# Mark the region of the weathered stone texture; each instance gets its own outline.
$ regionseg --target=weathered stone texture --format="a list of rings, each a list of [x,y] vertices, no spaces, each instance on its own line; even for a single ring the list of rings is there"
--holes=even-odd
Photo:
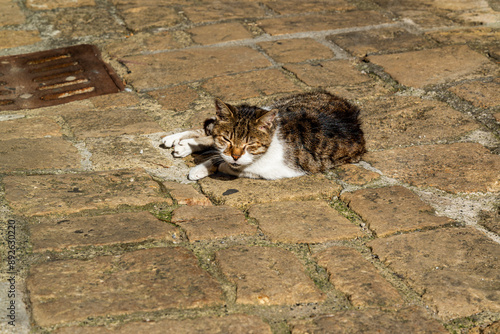
[[[26,0],[26,7],[33,10],[48,10],[60,8],[74,7],[91,6],[95,6],[95,0],[57,0],[53,1],[37,0]]]
[[[38,252],[56,250],[60,250],[68,248],[84,246],[101,246],[122,243],[140,242],[147,240],[160,240],[177,241],[179,236],[179,231],[173,226],[159,220],[147,212],[138,212],[136,213],[122,213],[111,215],[88,217],[54,218],[40,218],[29,226],[30,236],[30,240],[33,245],[33,251]]]
[[[180,205],[201,205],[208,206],[212,205],[209,199],[195,190],[192,185],[182,184],[175,182],[170,182],[166,181],[168,182],[163,182],[163,184],[174,200]]]
[[[193,81],[220,75],[246,71],[270,66],[270,62],[260,53],[247,47],[225,47],[227,48],[209,49],[198,49],[178,51],[162,54],[156,54],[140,56],[127,57],[122,60],[129,68],[131,72],[126,78],[138,89],[145,89],[164,86],[185,81]]]
[[[62,136],[61,127],[52,119],[45,117],[35,117],[31,118],[21,118],[13,120],[3,121],[0,122],[0,132],[1,134],[0,141],[15,139],[33,139],[37,138],[60,137]]]
[[[204,193],[215,200],[215,201],[238,207],[247,207],[252,204],[285,201],[311,199],[330,199],[340,193],[341,186],[329,180],[320,174],[295,178],[278,180],[272,180],[249,179],[241,178],[237,179],[220,175],[203,179],[199,181],[202,189]]]
[[[0,13],[0,26],[4,26],[22,24],[24,23],[26,19],[23,13],[17,3],[11,0],[0,0],[0,5],[2,9]]]
[[[276,61],[282,63],[287,63],[300,62],[308,60],[327,59],[332,58],[334,55],[332,51],[326,46],[315,41],[315,40],[308,38],[303,39],[288,39],[276,41],[259,43],[258,45],[264,49],[264,51]]]
[[[351,12],[324,14],[320,14],[305,16],[296,16],[277,18],[273,18],[257,21],[257,24],[268,33],[272,35],[278,35],[308,31],[317,31],[356,27],[385,23],[390,21],[380,14],[374,11],[353,11]]]
[[[181,43],[177,41],[171,32],[160,31],[154,34],[139,33],[128,36],[123,40],[112,40],[103,48],[114,58],[118,58],[126,56],[135,55],[147,52],[176,49],[182,47]]]
[[[123,170],[104,172],[73,174],[22,176],[8,176],[3,179],[5,187],[5,197],[10,206],[18,212],[27,215],[41,215],[55,213],[72,213],[90,209],[116,208],[121,205],[142,206],[150,203],[163,202],[172,202],[161,194],[158,184],[146,173],[140,169],[134,170]]]
[[[376,173],[355,165],[351,164],[347,164],[339,167],[335,170],[336,177],[345,182],[357,185],[364,185],[372,181],[376,180],[380,178],[380,174]]]
[[[111,334],[115,333],[128,334],[146,333],[151,334],[187,334],[200,333],[223,334],[231,333],[232,334],[244,334],[253,333],[272,334],[270,326],[256,316],[252,316],[240,314],[234,314],[222,317],[199,318],[178,320],[167,319],[158,321],[146,322],[135,322],[126,324],[118,328],[113,329],[104,327],[66,327],[58,329],[53,333],[60,334]]]
[[[482,82],[478,81],[465,83],[457,86],[451,87],[449,90],[456,94],[460,97],[466,100],[471,102],[474,106],[484,108],[495,107],[500,105],[500,78],[495,79],[495,80],[487,82]]]
[[[295,84],[280,71],[276,69],[268,69],[266,70],[254,71],[246,73],[215,77],[207,81],[202,87],[216,96],[227,101],[235,101],[250,98],[275,94],[280,93],[298,91],[299,87]]]
[[[332,208],[325,201],[307,201],[299,202],[295,201],[260,204],[249,207],[249,216],[257,219],[259,226],[263,233],[269,237],[273,242],[296,243],[319,243],[334,240],[352,239],[364,236],[359,228]]]
[[[190,108],[188,107],[198,98],[198,94],[191,88],[187,86],[183,85],[173,87],[154,91],[147,93],[156,99],[160,103],[164,109],[180,111]]]
[[[265,11],[257,2],[251,1],[237,1],[223,0],[215,2],[207,0],[203,0],[195,4],[191,4],[190,6],[184,6],[183,10],[189,19],[194,22],[200,22],[234,19],[249,17],[261,17],[265,16]]]
[[[58,137],[52,138],[26,139],[13,139],[4,141],[0,141],[0,171],[4,172],[37,169],[77,169],[81,167],[80,160],[81,158],[77,150],[70,142]]]
[[[206,26],[202,26],[189,29],[188,31],[191,35],[194,42],[203,45],[207,45],[231,41],[252,38],[253,36],[244,26],[239,23],[222,23]]]
[[[350,302],[356,307],[376,307],[395,310],[404,304],[403,299],[399,293],[389,282],[384,279],[374,266],[365,260],[358,252],[351,248],[345,247],[333,247],[315,255],[319,265],[325,267],[329,274],[329,279],[335,288],[346,294]]]
[[[136,312],[154,311],[171,308],[193,308],[221,304],[222,292],[216,281],[207,273],[200,269],[197,260],[192,253],[185,249],[178,247],[174,248],[156,248],[131,252],[116,256],[102,256],[87,260],[67,260],[44,263],[31,267],[27,282],[33,313],[33,319],[39,326],[49,326],[66,322],[85,320],[87,317],[124,314]]]
[[[401,146],[430,143],[458,138],[480,127],[474,120],[451,108],[446,103],[413,97],[404,97],[392,96],[364,102],[361,108],[362,128],[365,134],[367,150],[376,150]]]
[[[217,252],[216,257],[222,271],[227,278],[237,286],[237,293],[236,302],[241,304],[272,305],[321,302],[325,296],[318,290],[311,279],[305,274],[303,266],[293,254],[283,249],[271,247],[248,247],[242,246],[225,249]]]
[[[90,158],[93,164],[95,170],[110,170],[126,168],[148,168],[155,169],[163,167],[170,167],[173,163],[173,157],[163,149],[159,147],[159,141],[156,142],[147,137],[133,136],[118,136],[114,137],[88,138],[85,141],[86,147],[91,154]]]
[[[345,0],[321,0],[309,1],[305,2],[301,0],[293,0],[283,1],[269,0],[264,2],[274,10],[281,14],[301,14],[307,12],[334,11],[343,11],[357,8],[354,5]]]
[[[344,192],[340,198],[349,205],[349,207],[362,217],[366,222],[371,230],[375,232],[377,236],[382,237],[399,232],[404,232],[448,224],[453,221],[446,217],[440,217],[433,215],[433,208],[419,199],[417,195],[405,188],[400,186],[393,186],[374,189],[365,189],[350,193]]]
[[[203,240],[207,240],[242,235],[251,235],[257,232],[256,227],[250,225],[246,222],[245,215],[240,211],[232,207],[222,206],[185,206],[174,210],[171,222],[179,226],[186,231],[187,237],[191,242]]]
[[[38,31],[30,30],[25,31],[25,30],[18,31],[16,30],[2,30],[0,33],[0,49],[4,49],[22,46],[27,45],[34,44],[42,40]],[[0,22],[3,22],[1,18],[0,17]]]
[[[480,232],[472,228],[457,228],[455,229],[445,229],[401,235],[371,241],[369,245],[380,259],[405,280],[421,295],[425,303],[434,309],[442,319],[447,320],[454,318],[468,316],[486,310],[496,312],[500,311],[500,284],[498,277],[500,270],[498,259],[500,255],[500,246]]]
[[[92,137],[106,137],[137,134],[146,134],[164,131],[154,120],[143,111],[134,109],[115,109],[113,110],[106,110],[100,111],[91,110],[83,112],[81,111],[66,111],[62,116],[69,126],[76,138],[81,139]]]
[[[288,64],[284,67],[298,76],[298,78],[310,86],[319,87],[354,85],[370,81],[369,77],[356,70],[350,61],[342,60],[338,60],[334,61],[323,61],[319,63],[293,64]]]
[[[367,153],[362,158],[387,175],[416,186],[423,187],[436,187],[443,190],[455,193],[486,192],[500,192],[500,157],[491,153],[480,144],[470,143],[458,143],[446,145],[427,145]]]
[[[422,88],[429,85],[435,85],[466,78],[473,77],[480,77],[498,72],[498,69],[485,57],[473,51],[466,46],[447,46],[441,48],[385,55],[379,55],[369,56],[368,59],[372,62],[383,67],[385,71],[401,84],[418,88]]]
[[[293,321],[291,334],[328,333],[407,333],[444,334],[449,333],[439,322],[427,316],[422,309],[415,307],[410,307],[394,313],[381,311],[376,309],[356,310],[347,311],[324,315],[316,317],[310,320]]]
[[[397,51],[418,49],[431,46],[433,44],[422,36],[413,34],[404,29],[397,27],[389,27],[391,28],[375,29],[366,31],[352,32],[333,35],[327,38],[354,55],[360,57],[374,53],[383,52],[392,52]]]

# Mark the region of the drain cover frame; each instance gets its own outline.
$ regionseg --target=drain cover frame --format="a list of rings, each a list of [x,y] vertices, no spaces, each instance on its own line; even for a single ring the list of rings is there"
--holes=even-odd
[[[124,90],[125,85],[112,68],[102,60],[100,52],[96,46],[88,44],[83,44],[69,47],[19,55],[0,57],[0,111],[9,110],[31,109],[61,104],[107,94],[117,93]]]

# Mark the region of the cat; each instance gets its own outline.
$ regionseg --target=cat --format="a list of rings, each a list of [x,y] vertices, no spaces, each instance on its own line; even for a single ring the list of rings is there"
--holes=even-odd
[[[270,180],[295,177],[307,174],[322,172],[344,163],[357,162],[365,151],[365,142],[359,119],[359,109],[343,99],[325,91],[317,91],[297,94],[279,99],[267,107],[261,108],[245,104],[234,106],[215,99],[215,117],[205,120],[203,129],[187,131],[163,137],[162,142],[165,147],[173,147],[173,157],[184,157],[194,152],[215,149],[215,157],[200,164],[191,169],[188,176],[189,180],[198,180],[218,171],[239,177],[266,179]]]

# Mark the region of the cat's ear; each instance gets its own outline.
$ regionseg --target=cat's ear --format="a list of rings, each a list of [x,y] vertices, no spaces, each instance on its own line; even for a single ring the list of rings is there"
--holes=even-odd
[[[215,103],[216,115],[218,120],[227,121],[234,117],[233,116],[232,106],[223,102],[219,99],[217,98],[215,99]]]
[[[257,126],[259,130],[261,130],[266,131],[271,129],[274,127],[275,121],[278,111],[278,109],[274,109],[269,111],[257,119]]]

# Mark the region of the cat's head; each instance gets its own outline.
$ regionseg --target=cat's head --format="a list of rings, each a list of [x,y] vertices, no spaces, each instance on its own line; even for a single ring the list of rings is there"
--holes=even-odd
[[[228,163],[230,167],[237,170],[251,164],[259,157],[266,152],[271,142],[275,131],[277,110],[268,111],[260,108],[246,105],[233,106],[217,99],[215,100],[216,118],[211,133],[214,139],[215,145],[219,152],[221,157]]]

